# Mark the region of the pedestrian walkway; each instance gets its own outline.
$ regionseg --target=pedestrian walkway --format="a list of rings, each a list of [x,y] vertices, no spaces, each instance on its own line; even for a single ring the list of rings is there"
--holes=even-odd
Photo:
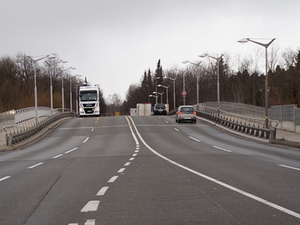
[[[272,143],[281,145],[286,146],[298,148],[300,149],[300,134],[298,133],[277,129],[276,137],[276,141],[272,141]],[[1,128],[3,130],[0,130],[0,151],[2,151],[12,149],[12,148],[6,145],[5,131]],[[251,139],[251,137],[253,137],[254,136],[246,135]],[[267,140],[265,139],[260,139],[265,141]]]

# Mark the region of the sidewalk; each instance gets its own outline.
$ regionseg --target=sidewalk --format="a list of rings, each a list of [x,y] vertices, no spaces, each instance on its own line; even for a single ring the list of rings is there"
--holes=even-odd
[[[276,138],[276,140],[272,141],[269,142],[271,143],[286,146],[297,148],[299,148],[300,150],[300,134],[298,133],[291,132],[277,129]],[[5,132],[4,130],[0,130],[0,152],[2,151],[11,150],[14,148],[6,145]],[[253,137],[254,136],[246,135],[251,139],[251,137]],[[266,139],[260,139],[265,142],[266,142]]]

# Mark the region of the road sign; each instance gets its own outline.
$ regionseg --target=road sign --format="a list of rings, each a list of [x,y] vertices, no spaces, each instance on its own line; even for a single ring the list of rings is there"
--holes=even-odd
[[[182,96],[186,96],[187,94],[187,92],[186,91],[182,91]]]

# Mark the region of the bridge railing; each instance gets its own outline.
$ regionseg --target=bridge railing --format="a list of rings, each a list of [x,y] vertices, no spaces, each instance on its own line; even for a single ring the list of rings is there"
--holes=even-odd
[[[241,115],[228,112],[223,110],[219,110],[219,112],[216,108],[208,107],[201,104],[195,106],[198,116],[200,116],[221,125],[234,130],[251,135],[263,138],[274,140],[276,137],[276,128],[280,122],[277,120],[268,120],[268,126],[266,126],[266,121],[265,119],[246,116]]]
[[[49,110],[46,107],[40,110],[39,107],[38,119],[35,118],[35,109],[31,107],[25,109],[17,110],[15,114],[15,123],[11,125],[2,126],[5,132],[6,145],[10,146],[19,142],[23,141],[37,133],[46,127],[50,124],[64,117],[77,116],[74,112],[65,109],[63,113],[61,109]]]

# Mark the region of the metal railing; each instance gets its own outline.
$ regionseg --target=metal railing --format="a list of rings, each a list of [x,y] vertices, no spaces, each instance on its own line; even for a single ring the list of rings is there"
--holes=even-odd
[[[78,115],[71,111],[69,111],[61,112],[61,110],[60,109],[56,109],[52,111],[46,110],[46,107],[43,114],[39,113],[40,114],[37,120],[36,120],[34,116],[30,116],[28,115],[33,115],[32,110],[32,108],[25,108],[27,109],[22,109],[22,111],[17,112],[20,113],[24,113],[28,116],[22,116],[22,119],[17,119],[18,122],[12,125],[3,126],[3,128],[6,133],[5,137],[7,146],[10,146],[25,140],[30,137],[39,132],[50,124],[62,118],[67,117],[73,117]]]

